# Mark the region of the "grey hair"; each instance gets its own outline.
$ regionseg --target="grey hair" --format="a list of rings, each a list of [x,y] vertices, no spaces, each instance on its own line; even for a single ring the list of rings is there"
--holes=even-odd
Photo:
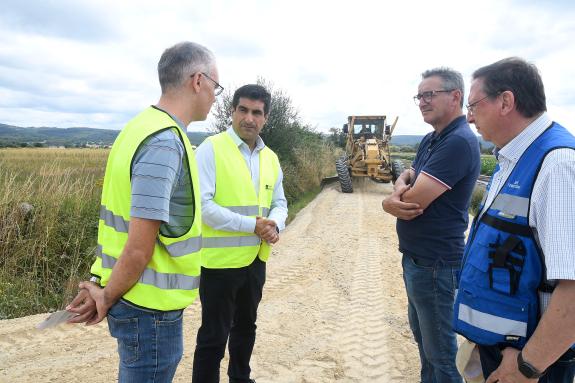
[[[423,80],[424,79],[434,76],[440,77],[443,83],[444,89],[455,90],[461,90],[461,97],[460,106],[463,107],[464,89],[464,82],[461,73],[450,68],[446,67],[440,67],[432,69],[426,71],[421,74]]]
[[[198,72],[210,72],[215,66],[215,56],[209,49],[199,44],[191,42],[180,42],[164,51],[158,63],[158,73],[160,85],[163,93],[171,89],[180,87],[189,76]]]

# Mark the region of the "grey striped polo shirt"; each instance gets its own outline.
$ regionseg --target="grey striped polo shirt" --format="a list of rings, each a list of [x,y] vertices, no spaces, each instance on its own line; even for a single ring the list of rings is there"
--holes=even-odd
[[[130,216],[135,217],[163,221],[160,227],[160,233],[165,236],[172,237],[178,237],[186,233],[193,223],[194,213],[194,201],[189,169],[184,146],[179,137],[171,128],[152,135],[145,140],[136,153],[133,161],[131,185],[132,189]],[[186,128],[183,124],[172,116],[185,132]]]

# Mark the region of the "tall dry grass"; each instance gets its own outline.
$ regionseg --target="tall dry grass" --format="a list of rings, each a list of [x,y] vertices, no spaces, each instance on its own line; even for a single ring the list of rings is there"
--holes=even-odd
[[[102,183],[108,151],[103,149],[64,149],[27,148],[23,149],[0,149],[0,320],[61,309],[77,291],[77,283],[89,277],[89,268],[94,259],[97,236],[97,227]],[[322,178],[335,174],[335,159],[339,153],[332,145],[318,137],[293,148],[295,154],[281,164],[284,174],[284,187],[290,206],[291,217],[318,193]]]
[[[294,153],[290,162],[286,162],[282,163],[282,170],[284,173],[284,181],[283,185],[287,199],[292,204],[298,200],[305,194],[320,187],[321,181],[324,177],[333,176],[335,173],[335,161],[339,152],[330,143],[323,141],[301,146],[293,149]]]
[[[62,307],[75,292],[78,281],[87,277],[96,244],[98,214],[102,180],[108,151],[101,149],[2,149],[0,153],[0,319],[16,317],[41,312],[51,311]]]

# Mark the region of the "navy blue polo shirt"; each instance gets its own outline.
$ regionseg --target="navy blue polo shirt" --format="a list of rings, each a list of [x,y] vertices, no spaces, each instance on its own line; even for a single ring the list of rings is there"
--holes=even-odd
[[[449,189],[432,202],[424,211],[422,215],[410,221],[398,219],[396,226],[399,239],[399,250],[403,253],[424,261],[435,261],[439,259],[446,261],[460,261],[463,253],[464,245],[464,234],[468,224],[468,210],[472,193],[480,170],[480,153],[478,140],[463,115],[453,121],[439,134],[433,132],[426,135],[422,140],[412,166],[416,176],[413,182],[422,172],[448,187]]]

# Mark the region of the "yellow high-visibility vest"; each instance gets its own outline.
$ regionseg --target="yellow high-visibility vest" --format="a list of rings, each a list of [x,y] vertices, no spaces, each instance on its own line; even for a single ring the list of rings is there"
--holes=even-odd
[[[219,205],[242,215],[254,217],[258,216],[265,217],[269,215],[275,185],[279,175],[279,161],[277,155],[266,146],[259,153],[259,193],[256,194],[249,169],[238,147],[228,133],[224,132],[208,138],[211,142],[215,158],[216,186],[213,201]],[[268,259],[271,249],[270,245],[263,241],[254,233],[246,233],[217,230],[203,223],[203,231],[202,266],[208,268],[238,268],[250,265],[258,255],[264,263]]]
[[[186,134],[168,114],[153,107],[146,109],[130,121],[121,132],[113,144],[107,163],[102,194],[99,224],[97,257],[91,268],[91,273],[101,278],[100,284],[104,286],[108,283],[113,267],[122,253],[128,238],[131,202],[131,167],[134,156],[141,143],[152,134],[171,128],[183,142],[190,171],[192,193],[194,202],[193,213],[194,221],[188,232],[179,237],[171,238],[158,234],[152,257],[138,281],[123,297],[127,301],[146,308],[165,311],[183,309],[192,303],[198,295],[200,269],[201,231],[201,210],[198,172],[192,148]]]

